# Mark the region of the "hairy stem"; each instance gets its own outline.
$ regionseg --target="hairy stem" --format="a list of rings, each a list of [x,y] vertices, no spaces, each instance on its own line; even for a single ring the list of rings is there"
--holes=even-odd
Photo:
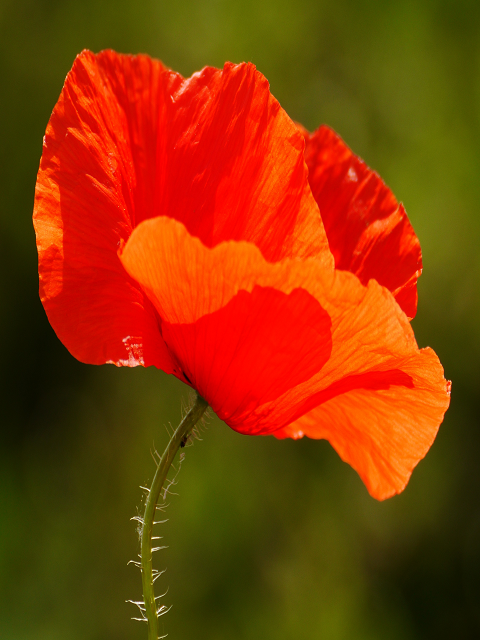
[[[209,405],[203,398],[197,395],[194,405],[185,416],[173,434],[165,450],[157,467],[153,481],[146,501],[141,539],[141,562],[143,594],[145,613],[148,623],[148,640],[158,640],[158,611],[154,593],[152,558],[152,536],[156,509],[160,494],[170,467],[180,446],[190,434],[192,430]]]

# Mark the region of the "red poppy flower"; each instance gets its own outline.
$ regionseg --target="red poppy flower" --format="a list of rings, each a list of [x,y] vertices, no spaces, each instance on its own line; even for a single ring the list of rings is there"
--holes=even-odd
[[[34,218],[39,255],[40,295],[53,328],[72,354],[84,363],[155,366],[193,386],[229,426],[242,433],[329,439],[342,458],[357,470],[372,495],[381,499],[403,490],[414,466],[428,451],[449,402],[449,390],[435,352],[418,348],[408,320],[416,310],[416,281],[421,269],[420,246],[404,212],[386,186],[325,126],[310,136],[294,124],[271,95],[267,81],[251,64],[226,64],[222,70],[207,67],[187,80],[146,56],[126,56],[106,51],[96,55],[86,51],[77,57],[48,124],[37,183]]]

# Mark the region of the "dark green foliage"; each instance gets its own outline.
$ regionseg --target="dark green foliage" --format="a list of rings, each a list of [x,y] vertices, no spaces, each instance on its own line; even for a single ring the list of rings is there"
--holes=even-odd
[[[433,346],[453,383],[452,405],[431,451],[415,472],[404,494],[382,504],[371,499],[355,473],[340,461],[327,443],[242,437],[213,419],[201,442],[185,449],[186,458],[162,533],[169,550],[157,554],[158,568],[169,567],[158,583],[158,594],[171,585],[164,602],[175,606],[162,621],[171,638],[250,640],[429,640],[472,639],[480,636],[480,506],[480,295],[480,3],[466,0],[335,0],[179,0],[175,2],[116,0],[0,0],[0,330],[2,334],[0,465],[0,625],[2,640],[142,640],[147,629],[127,619],[136,612],[123,601],[140,597],[140,575],[126,563],[139,552],[133,517],[142,495],[138,485],[151,481],[154,470],[149,448],[163,449],[168,437],[162,423],[179,423],[180,399],[188,390],[159,371],[89,367],[74,361],[54,335],[38,299],[35,244],[31,220],[34,187],[45,126],[75,55],[83,48],[146,52],[186,75],[206,65],[251,59],[270,81],[273,92],[290,115],[311,129],[326,121],[385,179],[406,207],[423,247],[425,271],[419,286],[419,312],[414,324],[420,346]]]

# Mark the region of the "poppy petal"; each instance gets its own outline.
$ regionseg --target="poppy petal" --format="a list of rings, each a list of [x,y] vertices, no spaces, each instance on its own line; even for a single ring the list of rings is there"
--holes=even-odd
[[[39,253],[40,295],[54,330],[74,356],[87,363],[153,364],[171,373],[175,367],[160,333],[156,314],[136,282],[127,277],[117,257],[118,245],[128,239],[134,227],[145,219],[163,214],[180,220],[209,247],[226,239],[245,239],[256,244],[269,261],[288,256],[315,256],[327,268],[333,268],[333,260],[317,206],[310,191],[304,159],[304,138],[270,93],[267,80],[250,64],[234,65],[227,63],[222,71],[208,67],[186,80],[147,56],[124,56],[108,50],[96,55],[86,50],[76,59],[48,125],[37,182],[34,218]]]
[[[308,170],[304,164],[304,137],[270,92],[268,81],[251,63],[235,65],[227,62],[222,70],[207,67],[182,83],[172,94],[165,107],[165,126],[158,138],[157,155],[157,196],[152,216],[169,216],[181,221],[192,235],[199,237],[206,246],[212,247],[224,240],[246,240],[256,245],[268,261],[276,261],[288,256],[304,257],[315,256],[333,269],[333,260],[319,212],[308,183]]]
[[[154,365],[168,372],[173,371],[173,362],[159,331],[156,312],[137,283],[127,276],[117,257],[118,244],[128,238],[135,223],[135,210],[151,201],[153,180],[147,171],[155,149],[142,146],[156,128],[158,85],[165,72],[162,65],[146,56],[118,56],[112,52],[105,52],[97,57],[84,51],[75,61],[47,127],[36,188],[34,218],[39,257],[40,295],[50,321],[60,339],[75,357],[84,362],[94,364],[112,362],[118,365]],[[128,76],[131,81],[120,87],[112,79]],[[138,176],[145,169],[147,175]]]
[[[351,465],[359,474],[373,497],[382,500],[402,491],[406,485],[415,466],[426,454],[432,444],[449,403],[450,385],[443,378],[443,370],[434,352],[427,348],[402,362],[401,369],[369,372],[360,376],[351,376],[324,390],[324,401],[308,413],[275,434],[279,438],[288,437],[297,438],[305,436],[317,439],[327,439],[343,460]],[[402,384],[400,376],[409,376]]]
[[[390,290],[409,318],[415,317],[417,302],[416,282],[421,273],[422,263],[420,245],[404,209],[378,175],[350,150],[336,133],[326,126],[322,126],[311,135],[302,128],[306,141],[305,159],[309,170],[309,179],[313,194],[318,204],[337,269],[352,271],[365,285],[372,278]]]
[[[219,416],[239,432],[245,426],[246,433],[264,433],[276,428],[279,417],[275,416],[272,425],[267,414],[260,421],[256,417],[260,407],[272,405],[282,395],[310,379],[329,359],[332,347],[331,319],[314,296],[302,287],[288,286],[288,272],[274,268],[284,263],[268,263],[257,248],[250,243],[230,241],[222,243],[211,249],[202,244],[198,238],[191,236],[185,226],[169,218],[159,217],[144,222],[135,229],[130,239],[120,251],[120,258],[128,273],[138,281],[156,308],[160,318],[164,338],[182,369],[183,376],[209,403]],[[287,260],[293,265],[302,265],[300,261]],[[320,267],[319,273],[333,274]],[[311,262],[321,267],[314,257]]]
[[[358,403],[351,422],[329,424],[320,437],[327,437],[338,448],[336,428],[347,442],[355,423],[359,424],[356,439],[382,443],[382,459],[354,446],[350,464],[361,471],[364,480],[375,497],[384,497],[384,485],[389,487],[390,494],[403,488],[406,478],[433,440],[449,401],[441,364],[431,350],[418,350],[409,322],[388,290],[372,280],[366,288],[351,273],[326,271],[315,259],[267,262],[255,246],[244,242],[224,242],[211,249],[192,236],[183,225],[171,219],[162,217],[146,221],[137,227],[119,255],[128,273],[141,285],[161,317],[163,335],[187,379],[232,428],[247,434],[297,435],[299,419],[338,397],[339,413],[346,398],[346,412],[352,397],[371,394],[378,406],[384,403],[382,440],[376,421],[370,425],[361,417],[363,409],[370,416],[369,410]],[[398,448],[408,440],[406,455]],[[296,422],[297,431],[289,432],[288,425]],[[371,466],[363,464],[364,456],[372,458]],[[377,476],[383,480],[382,490],[378,489]]]
[[[200,394],[208,399],[219,416],[230,424],[242,423],[247,415],[256,411],[259,406],[275,401],[286,392],[311,378],[328,359],[331,349],[331,319],[315,298],[299,287],[287,294],[272,287],[256,285],[251,291],[239,290],[224,307],[189,324],[163,323],[162,328],[164,339],[182,364],[185,378],[191,381]]]

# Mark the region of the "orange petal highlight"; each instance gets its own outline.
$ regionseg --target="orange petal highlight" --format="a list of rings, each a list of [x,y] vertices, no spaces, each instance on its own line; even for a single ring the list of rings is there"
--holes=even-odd
[[[383,497],[402,490],[411,471],[433,441],[449,400],[441,365],[432,350],[418,350],[409,322],[389,292],[372,280],[366,288],[351,273],[326,270],[314,259],[267,262],[256,247],[246,242],[224,242],[211,249],[189,234],[183,225],[166,217],[146,221],[137,227],[119,256],[128,273],[140,284],[161,317],[163,336],[187,379],[203,395],[222,419],[241,433],[299,436],[303,415],[315,422],[314,411],[323,407],[339,407],[318,433],[308,427],[314,437],[327,437],[346,459],[341,443],[360,443],[351,446],[348,462],[359,471],[373,496]],[[381,456],[374,456],[372,441],[382,447]],[[366,406],[356,398],[366,398]]]
[[[356,470],[366,485],[371,495],[380,500],[388,498],[404,489],[416,464],[426,455],[435,437],[449,403],[450,385],[443,379],[443,370],[435,353],[427,348],[402,361],[400,370],[364,374],[364,380],[344,380],[336,389],[328,388],[323,392],[325,401],[290,425],[274,434],[278,437],[301,437],[305,435],[312,438],[329,440],[341,458]],[[395,384],[400,374],[408,377],[403,384]]]

